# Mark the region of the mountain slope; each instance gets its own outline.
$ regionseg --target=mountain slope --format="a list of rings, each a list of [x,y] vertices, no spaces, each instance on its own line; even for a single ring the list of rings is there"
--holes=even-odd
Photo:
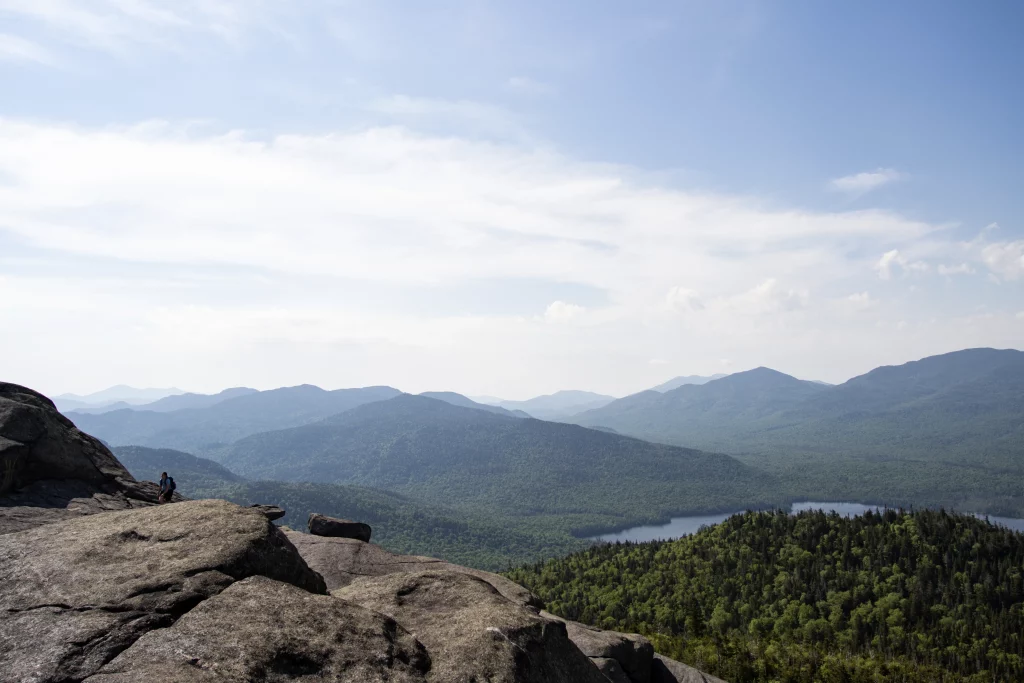
[[[151,403],[139,405],[136,409],[158,412],[169,412],[177,410],[200,408],[208,407],[232,398],[258,393],[255,389],[243,387],[227,389],[215,394],[207,394],[187,393],[164,397]]]
[[[702,385],[714,380],[728,376],[722,373],[718,373],[710,376],[688,375],[690,376],[678,376],[650,389],[652,391],[662,392],[663,393],[680,387],[686,385]]]
[[[570,421],[581,425],[610,427],[620,432],[663,443],[700,444],[705,448],[721,448],[731,445],[730,434],[748,429],[759,421],[777,414],[825,391],[826,387],[813,382],[803,381],[767,368],[758,368],[753,370],[729,375],[702,385],[685,385],[663,393],[650,390],[621,399],[601,408],[578,415]]]
[[[582,412],[602,407],[615,400],[614,397],[585,391],[573,390],[563,390],[553,394],[545,395],[522,401],[502,401],[498,404],[505,409],[522,411],[535,418],[545,420],[563,419]]]
[[[1024,353],[1015,350],[971,349],[874,370],[835,387],[800,381],[767,370],[742,373],[700,386],[685,386],[660,396],[654,392],[644,392],[574,418],[577,423],[607,426],[627,434],[656,441],[731,453],[750,465],[772,472],[789,485],[789,495],[830,500],[853,500],[917,505],[943,505],[957,509],[1013,516],[1024,515]],[[736,379],[743,380],[731,394],[721,391]],[[747,382],[752,373],[761,381]]]
[[[56,397],[57,400],[64,400],[88,404],[96,406],[106,405],[122,401],[132,405],[137,405],[152,402],[168,396],[185,393],[181,389],[173,388],[137,388],[125,385],[117,385],[88,395],[64,394]]]
[[[217,455],[232,470],[251,478],[355,484],[406,493],[427,501],[503,515],[557,517],[561,526],[582,533],[664,519],[671,514],[767,503],[777,500],[773,480],[726,456],[654,444],[573,425],[513,418],[455,406],[425,397],[403,395],[390,400],[369,404],[312,425],[254,435],[238,442]]]
[[[120,462],[139,480],[159,481],[161,473],[167,471],[175,480],[179,493],[190,498],[202,497],[195,493],[200,490],[216,488],[241,482],[245,480],[214,461],[171,449],[155,449],[137,446],[120,446],[111,449]]]
[[[684,386],[660,396],[646,391],[574,418],[576,424],[609,426],[624,433],[661,442],[712,448],[736,453],[821,452],[878,457],[899,453],[917,458],[960,460],[970,449],[979,463],[993,454],[1005,460],[1020,444],[1024,398],[1024,353],[1015,350],[971,349],[895,366],[881,367],[835,387],[801,381],[764,368],[734,375],[699,386]]]
[[[303,385],[237,396],[204,408],[159,412],[139,410],[123,410],[97,415],[74,413],[68,415],[81,429],[113,445],[138,445],[169,448],[196,453],[207,453],[246,436],[263,431],[307,424],[370,402],[387,399],[399,394],[398,390],[387,387],[374,387],[328,391],[309,385]]]
[[[247,481],[214,461],[173,450],[126,446],[111,450],[134,477],[156,481],[164,470],[175,478],[179,493],[191,499],[222,498],[242,505],[273,503],[285,509],[287,514],[278,523],[304,530],[310,512],[365,522],[373,526],[373,541],[392,551],[430,556],[463,563],[478,568],[496,570],[585,548],[589,543],[563,533],[538,533],[535,529],[512,525],[499,519],[424,503],[403,495],[372,488],[345,485],[267,481]]]
[[[513,411],[497,406],[485,404],[474,401],[463,395],[453,392],[423,392],[418,396],[439,400],[457,406],[480,410],[487,412],[513,417],[531,417],[522,411]]]

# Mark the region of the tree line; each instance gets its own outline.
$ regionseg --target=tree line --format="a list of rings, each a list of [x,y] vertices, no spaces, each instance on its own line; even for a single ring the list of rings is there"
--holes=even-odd
[[[760,681],[1024,681],[1024,536],[973,517],[938,511],[887,510],[851,518],[815,511],[791,515],[781,511],[744,513],[685,538],[667,542],[605,544],[562,558],[512,570],[509,576],[537,593],[556,614],[603,628],[640,632],[651,637],[659,651],[736,683]]]

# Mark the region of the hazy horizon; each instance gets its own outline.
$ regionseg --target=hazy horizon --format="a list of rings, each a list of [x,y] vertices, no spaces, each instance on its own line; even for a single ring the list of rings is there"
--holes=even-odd
[[[1015,46],[1024,10],[1016,3],[992,4],[983,13],[968,5],[870,2],[851,5],[772,3],[535,3],[446,1],[421,7],[400,3],[114,0],[0,3],[0,194],[0,327],[0,377],[50,393],[87,393],[118,383],[210,393],[232,386],[274,387],[308,383],[330,388],[387,384],[414,392],[442,389],[519,399],[572,387],[620,397],[685,374],[709,375],[764,365],[797,377],[836,383],[874,368],[964,348],[1024,346],[1024,202],[1020,195],[1024,55]]]
[[[654,383],[623,394],[614,394],[595,390],[584,387],[563,387],[550,391],[530,393],[517,396],[499,396],[492,393],[464,391],[448,386],[438,386],[423,388],[410,389],[400,384],[387,384],[378,382],[361,385],[327,386],[314,382],[304,382],[267,386],[257,386],[253,384],[243,384],[221,387],[206,391],[184,388],[175,385],[166,387],[145,387],[119,382],[100,387],[91,391],[80,391],[42,392],[52,398],[61,397],[85,397],[110,390],[123,388],[139,391],[167,390],[179,393],[214,394],[230,389],[243,387],[264,391],[308,385],[312,385],[328,391],[340,389],[359,388],[374,386],[389,386],[405,393],[416,394],[434,391],[449,391],[460,394],[473,400],[482,399],[492,399],[504,401],[523,401],[564,391],[582,391],[620,398],[643,391],[652,389],[678,377],[700,377],[711,379],[714,374],[719,374],[723,377],[764,367],[786,374],[801,380],[820,383],[825,381],[818,378],[797,376],[780,369],[763,365],[726,372],[703,375],[696,373],[681,373]],[[875,366],[856,374],[828,384],[837,385],[864,374],[880,366]],[[922,358],[911,358],[904,362],[920,361]],[[1007,350],[1024,351],[1024,349],[1015,348]],[[905,363],[894,363],[889,365],[901,365]]]

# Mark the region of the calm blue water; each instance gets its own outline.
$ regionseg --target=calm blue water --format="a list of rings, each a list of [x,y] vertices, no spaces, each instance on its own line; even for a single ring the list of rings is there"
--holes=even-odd
[[[634,527],[620,532],[598,536],[595,540],[614,542],[620,541],[643,542],[661,539],[672,539],[691,534],[697,531],[703,526],[707,526],[719,523],[736,513],[735,512],[715,515],[672,518],[668,524],[663,525]]]
[[[723,521],[737,512],[712,515],[680,517],[674,518],[667,524],[635,527],[618,532],[594,537],[594,540],[609,542],[644,542],[662,539],[673,539],[694,533],[704,526],[716,524]],[[823,510],[827,512],[834,511],[846,517],[862,514],[868,510],[879,510],[878,506],[841,502],[799,502],[792,505],[791,514],[807,510]],[[987,516],[990,522],[1015,530],[1024,532],[1024,519]],[[982,519],[986,515],[975,515]]]

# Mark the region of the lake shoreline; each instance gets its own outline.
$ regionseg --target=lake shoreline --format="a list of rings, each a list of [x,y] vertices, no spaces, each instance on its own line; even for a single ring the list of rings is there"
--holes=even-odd
[[[673,517],[666,524],[637,526],[618,531],[592,536],[586,539],[602,543],[631,542],[635,543],[659,540],[671,540],[697,532],[700,528],[720,523],[735,515],[750,511],[770,510],[779,508],[768,507],[760,509],[750,508],[730,512]],[[834,512],[849,517],[863,514],[869,510],[901,509],[901,506],[890,506],[883,504],[831,501],[795,501],[790,504],[789,514],[794,514],[810,510],[822,510],[827,513]],[[980,519],[987,519],[992,523],[1019,532],[1024,532],[1024,519],[1002,517],[978,513],[965,513]],[[913,508],[904,507],[907,511]]]

